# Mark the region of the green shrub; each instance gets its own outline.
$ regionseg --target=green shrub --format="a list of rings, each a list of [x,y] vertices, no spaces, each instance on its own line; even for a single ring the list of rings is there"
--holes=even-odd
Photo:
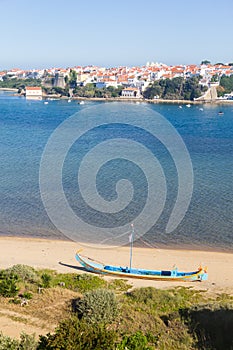
[[[37,348],[37,342],[35,339],[35,335],[29,335],[25,333],[21,333],[20,338],[20,340],[18,340],[5,336],[1,333],[0,334],[0,350],[36,350]]]
[[[30,335],[23,332],[22,334],[21,332],[20,339],[19,350],[36,350],[37,348],[38,343],[35,338],[35,334]]]
[[[148,345],[148,341],[146,336],[142,333],[139,331],[129,336],[125,335],[122,340],[120,344],[117,346],[117,350],[149,350],[153,349],[152,347]]]
[[[0,331],[0,350],[18,350],[19,348],[19,341],[18,341],[7,336],[4,336]]]
[[[5,272],[10,274],[12,273],[16,275],[24,282],[35,283],[39,282],[40,279],[36,271],[33,267],[26,265],[21,264],[17,264],[5,270]]]
[[[29,300],[32,299],[33,295],[31,292],[24,292],[22,295],[22,297]]]
[[[61,322],[59,326],[56,330],[54,334],[50,334],[50,333],[45,336],[40,336],[39,344],[37,349],[40,350],[101,350],[105,349],[107,350],[111,350],[115,349],[115,342],[117,338],[116,332],[111,330],[107,330],[104,326],[99,325],[95,325],[81,322],[75,317]]]
[[[118,307],[115,295],[113,292],[107,289],[96,289],[98,290],[91,291],[84,294],[83,298],[75,300],[74,303],[75,309],[78,314],[79,318],[81,318],[88,322],[95,323],[109,323],[113,321],[117,315],[118,311]]]
[[[17,294],[19,289],[17,285],[18,277],[12,273],[7,273],[4,271],[0,271],[0,295],[4,296],[5,297],[13,297]]]
[[[52,277],[51,275],[47,273],[43,273],[41,277],[42,281],[42,286],[45,288],[49,288],[51,285]]]

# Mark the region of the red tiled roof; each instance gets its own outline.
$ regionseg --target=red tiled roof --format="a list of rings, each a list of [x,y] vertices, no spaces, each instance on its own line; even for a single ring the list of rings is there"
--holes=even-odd
[[[30,87],[26,87],[26,90],[41,90],[41,87],[32,87],[28,86]]]
[[[134,91],[138,91],[138,88],[129,87],[124,89],[122,90],[124,91],[128,91],[126,90]]]

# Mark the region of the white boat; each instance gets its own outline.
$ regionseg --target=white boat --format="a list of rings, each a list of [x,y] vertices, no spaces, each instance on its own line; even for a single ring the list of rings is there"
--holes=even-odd
[[[68,99],[68,103],[72,102],[71,101],[71,99]]]
[[[191,104],[187,104],[186,107],[190,108],[191,106]]]
[[[180,109],[182,109],[182,106],[179,106]]]
[[[47,105],[48,103],[48,101],[45,101],[44,104]]]
[[[80,101],[79,104],[82,105],[84,104],[84,101]]]

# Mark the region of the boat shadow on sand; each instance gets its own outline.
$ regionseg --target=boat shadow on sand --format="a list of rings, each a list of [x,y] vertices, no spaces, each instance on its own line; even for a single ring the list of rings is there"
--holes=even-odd
[[[83,267],[81,267],[74,265],[67,264],[60,261],[59,260],[59,265],[74,269],[85,272],[87,272],[87,270]],[[90,272],[89,270],[88,272]]]

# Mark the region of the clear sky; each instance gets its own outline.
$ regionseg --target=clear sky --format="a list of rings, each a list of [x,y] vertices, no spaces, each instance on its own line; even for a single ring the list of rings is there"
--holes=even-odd
[[[157,61],[169,64],[188,63],[199,63],[203,59],[208,59],[212,62],[233,62],[233,0],[197,0],[193,1],[185,0],[66,0],[0,0],[0,70],[15,67],[24,68],[65,67],[90,64],[107,66],[126,65],[141,65],[149,61]]]

